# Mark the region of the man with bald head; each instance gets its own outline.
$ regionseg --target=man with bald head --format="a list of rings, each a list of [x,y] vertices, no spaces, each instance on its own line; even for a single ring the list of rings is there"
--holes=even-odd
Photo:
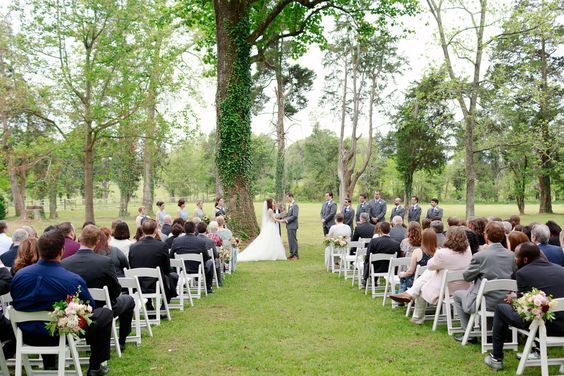
[[[394,206],[392,209],[390,217],[390,222],[393,222],[393,217],[398,216],[402,218],[402,222],[405,215],[405,210],[404,206],[401,205],[402,200],[399,198],[395,198],[394,201]]]

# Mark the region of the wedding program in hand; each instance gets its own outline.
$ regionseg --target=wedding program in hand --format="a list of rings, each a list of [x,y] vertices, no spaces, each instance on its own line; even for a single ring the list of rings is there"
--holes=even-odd
[[[279,230],[281,220],[277,219],[274,210],[274,204],[273,200],[269,198],[264,202],[262,214],[262,221],[260,233],[250,245],[242,252],[237,257],[237,261],[240,262],[270,260],[286,260],[286,255]]]

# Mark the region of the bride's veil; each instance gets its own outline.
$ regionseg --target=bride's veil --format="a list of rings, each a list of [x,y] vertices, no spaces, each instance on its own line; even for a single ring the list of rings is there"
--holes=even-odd
[[[263,204],[262,217],[261,226],[261,230],[264,228],[267,222],[267,204],[266,199]]]

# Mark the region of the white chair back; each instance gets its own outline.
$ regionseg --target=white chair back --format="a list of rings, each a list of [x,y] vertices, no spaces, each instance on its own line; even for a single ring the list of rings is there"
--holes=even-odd
[[[184,262],[188,261],[197,262],[199,263],[198,272],[196,273],[188,273],[186,270],[186,276],[191,278],[192,282],[194,282],[194,279],[197,279],[197,285],[192,292],[192,297],[199,299],[203,296],[202,289],[207,297],[207,287],[206,278],[204,270],[204,266],[203,255],[199,253],[197,254],[193,253],[179,254],[175,254],[175,258],[183,260]]]
[[[110,297],[109,292],[107,286],[102,287],[104,288],[90,288],[88,289],[92,297],[96,301],[101,301],[105,302],[106,308],[112,310],[112,306]],[[122,357],[121,349],[119,345],[119,338],[117,330],[117,317],[113,317],[112,329],[113,344],[117,353],[118,357]]]
[[[160,325],[160,318],[161,304],[164,305],[168,320],[171,320],[170,312],[165,294],[164,282],[161,275],[160,266],[155,268],[142,268],[124,269],[125,277],[148,278],[153,278],[157,279],[155,286],[155,293],[147,293],[141,292],[143,299],[155,299],[155,314],[156,318],[153,320],[148,320],[152,323],[155,323],[156,325]]]
[[[386,300],[390,293],[395,293],[396,286],[400,284],[399,272],[404,269],[403,268],[408,267],[411,261],[411,257],[405,257],[395,258],[395,257],[390,260],[389,264],[388,273],[386,277],[385,276],[386,281],[385,286],[382,305],[385,306]]]
[[[128,294],[134,298],[135,302],[134,319],[133,326],[135,329],[135,335],[127,337],[129,342],[134,342],[139,346],[141,343],[141,317],[140,313],[143,312],[144,324],[147,329],[149,336],[152,337],[153,335],[145,304],[145,299],[143,297],[139,281],[137,277],[117,277],[120,285],[128,290]]]
[[[441,311],[444,310],[445,312],[442,317],[446,318],[448,335],[451,335],[456,332],[463,332],[461,327],[454,328],[453,323],[453,310],[451,294],[448,285],[450,282],[464,280],[463,274],[464,270],[451,270],[445,269],[443,273],[441,287],[437,304],[433,324],[432,330],[436,332],[441,315]]]

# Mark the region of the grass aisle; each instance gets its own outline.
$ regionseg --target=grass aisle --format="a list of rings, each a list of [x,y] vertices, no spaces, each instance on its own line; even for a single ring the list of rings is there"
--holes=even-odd
[[[129,346],[122,359],[113,358],[110,363],[112,374],[129,375],[147,374],[166,375],[210,374],[281,374],[390,375],[406,374],[429,375],[478,375],[489,374],[489,370],[482,364],[483,357],[477,345],[462,347],[446,334],[444,325],[436,332],[432,332],[429,323],[421,327],[410,324],[403,314],[403,310],[392,310],[390,306],[381,307],[381,299],[373,300],[337,277],[324,271],[320,246],[308,245],[301,250],[302,258],[296,262],[264,262],[239,264],[236,274],[228,277],[221,289],[183,312],[173,311],[173,320],[155,329],[153,338],[144,337],[141,348]],[[517,364],[511,352],[507,352],[506,375],[514,374]],[[536,374],[533,368],[525,374]]]

